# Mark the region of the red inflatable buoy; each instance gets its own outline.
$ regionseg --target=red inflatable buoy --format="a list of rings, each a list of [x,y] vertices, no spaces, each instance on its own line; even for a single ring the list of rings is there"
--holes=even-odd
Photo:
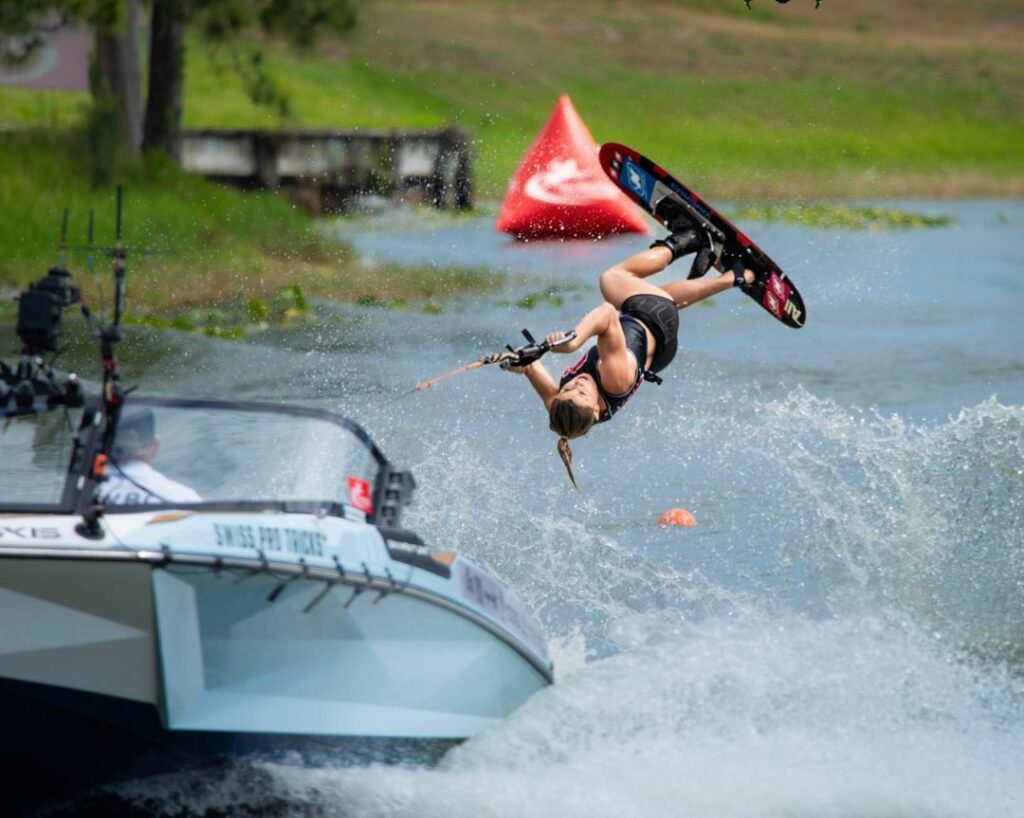
[[[511,181],[497,221],[497,229],[523,239],[566,238],[594,238],[615,233],[649,231],[640,211],[606,176],[598,161],[598,147],[567,95],[561,95],[549,120],[525,156]]]

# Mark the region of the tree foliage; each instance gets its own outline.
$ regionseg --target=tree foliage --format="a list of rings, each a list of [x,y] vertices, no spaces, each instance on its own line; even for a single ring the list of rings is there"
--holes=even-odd
[[[309,46],[323,33],[342,33],[354,27],[357,18],[354,0],[220,0],[197,5],[193,18],[202,33],[210,39],[223,41],[240,35],[258,25],[265,33],[279,36],[299,46]]]
[[[210,2],[195,0],[154,0],[155,3],[172,2],[186,4],[188,25],[207,40],[223,46],[229,57],[232,68],[239,77],[251,100],[256,104],[272,108],[283,118],[291,113],[289,97],[274,77],[267,71],[261,43],[246,35],[254,29],[260,29],[265,35],[280,37],[300,47],[310,47],[320,35],[327,33],[341,34],[356,25],[356,0],[217,0]],[[165,144],[172,153],[171,142],[165,139]]]
[[[282,118],[291,114],[290,99],[276,79],[267,71],[261,44],[244,36],[250,30],[259,29],[266,35],[279,37],[297,46],[310,47],[322,33],[342,34],[356,25],[356,9],[353,0],[260,0],[254,2],[243,0],[221,0],[197,8],[192,17],[194,28],[207,40],[224,47],[231,65],[253,103],[274,109]]]
[[[223,45],[251,98],[257,104],[275,107],[283,117],[289,114],[288,98],[266,69],[260,44],[246,35],[255,29],[302,47],[310,47],[321,34],[346,32],[357,23],[356,0],[146,0],[145,7],[151,10],[148,86],[143,145],[175,153],[180,124],[184,77],[185,30],[190,29],[206,39]],[[0,5],[0,60],[8,64],[26,60],[41,43],[46,34],[64,25],[83,22],[92,28],[99,44],[101,37],[132,36],[125,31],[131,0],[1,0]],[[93,82],[94,103],[97,107],[110,102],[104,96],[112,83]],[[123,99],[119,101],[122,119],[138,116]]]

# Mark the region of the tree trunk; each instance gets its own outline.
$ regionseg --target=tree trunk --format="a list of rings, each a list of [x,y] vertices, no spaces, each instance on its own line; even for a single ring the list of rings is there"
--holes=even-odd
[[[105,105],[112,100],[118,113],[118,141],[120,146],[133,155],[139,152],[142,140],[142,112],[140,59],[138,44],[138,0],[127,0],[125,20],[120,31],[97,31],[95,38],[95,72],[93,78],[92,89],[95,105]]]
[[[144,121],[143,150],[162,150],[177,161],[179,157],[179,135],[182,112],[182,102],[184,79],[184,37],[187,0],[154,0],[151,27],[148,95]]]

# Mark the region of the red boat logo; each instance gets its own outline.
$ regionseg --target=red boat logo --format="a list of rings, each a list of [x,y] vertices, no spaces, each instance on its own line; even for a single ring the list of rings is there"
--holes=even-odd
[[[372,514],[373,507],[370,484],[367,480],[353,476],[347,476],[347,483],[350,501],[350,505],[354,508],[367,514]]]

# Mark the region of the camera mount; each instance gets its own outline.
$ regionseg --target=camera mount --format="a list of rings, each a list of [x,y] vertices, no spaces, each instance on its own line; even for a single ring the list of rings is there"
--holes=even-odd
[[[116,245],[108,251],[114,258],[115,288],[115,305],[113,322],[98,329],[93,323],[90,311],[82,301],[82,292],[65,263],[68,210],[63,212],[58,263],[41,278],[31,284],[17,296],[18,306],[16,332],[22,343],[20,362],[12,366],[0,361],[0,415],[5,417],[46,411],[60,406],[71,407],[82,406],[84,399],[81,384],[75,373],[58,378],[51,367],[52,360],[62,351],[59,345],[64,311],[78,303],[93,336],[100,341],[104,375],[103,388],[105,402],[119,407],[122,397],[114,347],[119,340],[123,305],[125,252],[121,244],[123,200],[122,187],[117,187]],[[93,215],[90,210],[88,239],[89,261],[91,269],[93,242]]]

